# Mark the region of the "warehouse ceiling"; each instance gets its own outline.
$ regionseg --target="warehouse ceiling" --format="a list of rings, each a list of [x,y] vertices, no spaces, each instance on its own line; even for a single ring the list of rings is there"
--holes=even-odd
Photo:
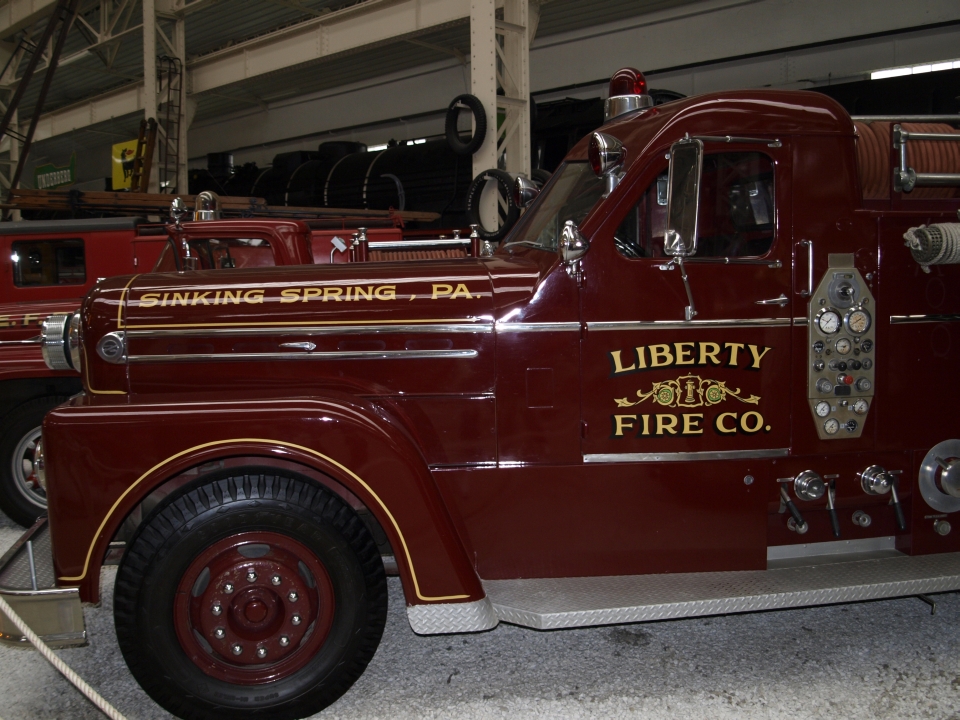
[[[227,85],[192,96],[198,101],[196,120],[210,119],[250,107],[264,107],[278,100],[322,91],[453,58],[468,59],[470,48],[469,23],[467,19],[396,39]],[[43,111],[48,112],[75,104],[119,88],[139,83],[143,77],[142,6],[135,0],[113,0],[113,14],[102,19],[100,0],[84,0],[81,4],[81,19],[72,28]],[[200,9],[187,15],[185,27],[188,68],[198,60],[242,42],[316,19],[333,11],[361,3],[330,0],[215,0],[196,4]],[[689,4],[696,0],[544,0],[536,37],[540,38]],[[21,102],[21,122],[32,115],[41,83],[39,70]],[[115,21],[115,32],[128,31],[118,39],[96,45],[95,30]],[[1,40],[14,44],[23,37],[38,37],[46,19]],[[158,42],[158,55],[164,50]]]

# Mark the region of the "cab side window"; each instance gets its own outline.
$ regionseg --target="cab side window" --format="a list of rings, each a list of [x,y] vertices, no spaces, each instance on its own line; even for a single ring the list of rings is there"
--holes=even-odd
[[[757,152],[735,152],[704,155],[698,222],[698,257],[753,257],[765,255],[771,248],[775,234],[774,173],[773,163],[768,156]],[[665,257],[663,245],[666,217],[666,193],[667,173],[665,169],[648,188],[620,225],[615,236],[615,244],[619,252],[628,258]]]
[[[83,285],[86,280],[84,246],[83,239],[20,241],[11,244],[11,258],[14,270],[14,285],[18,287],[52,286],[61,285]]]

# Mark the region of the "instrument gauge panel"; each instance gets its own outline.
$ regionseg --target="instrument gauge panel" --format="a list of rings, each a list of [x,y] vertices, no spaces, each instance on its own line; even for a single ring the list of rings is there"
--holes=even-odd
[[[861,308],[857,308],[847,313],[844,319],[844,324],[851,333],[855,335],[862,335],[870,329],[872,323],[870,314],[865,310]]]
[[[836,342],[835,346],[837,353],[841,355],[845,355],[849,354],[852,348],[851,341],[845,337],[840,337]]]
[[[841,320],[839,314],[835,311],[831,309],[825,309],[820,311],[816,319],[816,325],[820,332],[826,335],[832,335],[839,331],[841,324]]]
[[[816,414],[820,417],[826,417],[830,412],[831,408],[829,403],[825,401],[819,401],[815,407]]]

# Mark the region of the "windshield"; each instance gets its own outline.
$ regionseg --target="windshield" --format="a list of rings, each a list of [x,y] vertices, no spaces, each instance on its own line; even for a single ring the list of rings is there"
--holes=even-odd
[[[275,266],[275,259],[269,242],[264,239],[234,239],[200,239],[190,240],[191,252],[198,258],[198,269],[210,269]],[[179,257],[172,242],[168,242],[154,267],[152,272],[168,272],[179,271]]]
[[[597,177],[587,162],[570,162],[561,166],[547,189],[534,207],[523,216],[508,245],[523,244],[556,251],[561,230],[567,220],[573,220],[578,226],[602,196],[604,187],[603,179]]]

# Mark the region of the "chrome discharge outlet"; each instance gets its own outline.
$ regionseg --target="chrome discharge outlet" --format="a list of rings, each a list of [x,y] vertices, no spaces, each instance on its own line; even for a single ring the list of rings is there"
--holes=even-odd
[[[826,486],[821,476],[817,473],[811,470],[804,470],[795,477],[794,482],[794,491],[798,498],[807,501],[815,501],[820,499],[825,494]]]
[[[891,503],[895,512],[897,525],[900,530],[906,530],[905,516],[897,492],[897,476],[901,471],[888,471],[878,465],[870,465],[859,474],[862,490],[869,495],[883,495],[889,492],[891,496]]]

